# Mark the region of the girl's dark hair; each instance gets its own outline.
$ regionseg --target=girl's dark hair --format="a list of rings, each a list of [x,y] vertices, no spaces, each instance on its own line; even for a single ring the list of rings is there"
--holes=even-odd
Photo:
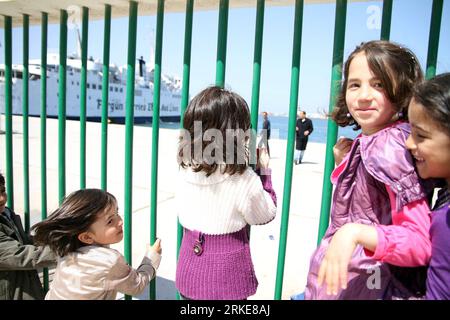
[[[349,112],[346,102],[346,95],[350,64],[357,54],[364,53],[370,69],[376,78],[380,80],[385,92],[386,96],[393,105],[397,112],[401,112],[402,116],[399,118],[407,120],[407,110],[412,96],[412,92],[414,84],[423,80],[423,73],[417,58],[412,51],[406,48],[392,42],[381,40],[377,40],[364,43],[357,47],[350,55],[345,64],[343,72],[344,77],[340,92],[334,109],[331,114],[332,119],[339,125],[343,127],[353,125],[355,130],[361,129],[359,124],[355,122],[353,118],[346,116]]]
[[[36,245],[47,245],[56,253],[62,257],[86,245],[78,239],[78,235],[88,230],[91,225],[96,221],[99,215],[107,209],[116,205],[116,200],[113,195],[105,191],[98,189],[84,189],[73,192],[65,198],[61,206],[57,209],[46,219],[34,225],[32,228],[35,234],[33,238]]]
[[[3,186],[5,185],[5,180],[4,176],[0,173],[0,185],[4,185]]]
[[[426,116],[430,117],[441,128],[450,136],[450,73],[444,73],[424,82],[417,84],[413,92],[413,98],[417,103],[421,104],[426,112]]]
[[[189,104],[185,113],[183,122],[184,134],[188,135],[188,139],[184,139],[180,136],[178,155],[178,162],[183,168],[190,167],[195,172],[203,171],[208,176],[215,172],[221,164],[226,164],[221,169],[223,173],[227,173],[231,175],[237,173],[242,174],[248,166],[248,149],[246,143],[248,136],[239,134],[233,136],[233,151],[227,150],[225,143],[228,129],[236,130],[240,129],[247,134],[250,124],[250,115],[248,106],[246,102],[240,95],[219,87],[213,86],[205,89],[195,96]],[[212,143],[220,143],[216,141],[209,142],[203,139],[205,132],[210,129],[217,129],[221,133],[223,140],[222,146],[217,144],[215,147],[222,149],[223,161],[210,163],[203,157],[199,159],[195,157],[195,153],[194,143],[200,144],[199,139],[201,142],[202,155],[207,146]],[[198,132],[194,132],[194,122],[201,123],[202,130]],[[186,149],[190,150],[188,155]],[[226,162],[231,159],[233,161]],[[213,155],[216,155],[213,150]]]

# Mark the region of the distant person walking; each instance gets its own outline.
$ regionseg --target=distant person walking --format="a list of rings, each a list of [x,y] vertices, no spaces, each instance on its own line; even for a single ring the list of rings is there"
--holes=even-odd
[[[264,118],[262,130],[260,134],[261,135],[261,139],[258,145],[258,148],[266,148],[267,150],[268,155],[270,156],[270,151],[268,141],[270,139],[271,129],[271,124],[269,119],[268,118],[268,114],[267,112],[263,112],[263,120]]]
[[[294,158],[296,165],[301,163],[305,152],[308,141],[308,137],[313,131],[313,125],[311,120],[306,117],[306,112],[301,110],[298,114],[299,119],[297,119],[296,126],[296,149]]]

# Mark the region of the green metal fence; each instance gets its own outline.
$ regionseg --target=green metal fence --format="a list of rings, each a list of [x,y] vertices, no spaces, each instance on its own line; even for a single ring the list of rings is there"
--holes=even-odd
[[[290,90],[288,138],[287,143],[279,246],[274,299],[281,299],[282,294],[292,181],[296,115],[299,93],[300,62],[304,8],[304,0],[295,0],[295,13]],[[124,248],[126,261],[131,264],[132,248],[132,206],[133,148],[136,42],[138,9],[138,2],[130,1],[129,8],[125,140],[124,192],[125,196],[124,218],[125,226]],[[158,0],[155,58],[152,135],[151,175],[150,244],[156,240],[157,202],[160,101],[164,10],[165,0]],[[66,72],[67,50],[67,10],[60,10],[58,114],[58,196],[60,203],[66,194]],[[5,170],[9,207],[14,209],[13,134],[12,117],[12,17],[4,16],[5,94],[5,131],[6,159]],[[48,12],[41,13],[41,111],[40,116],[41,216],[44,220],[47,215],[47,150],[46,146],[47,128],[47,52]],[[107,190],[107,172],[108,102],[111,13],[114,9],[108,3],[104,7],[104,24],[101,135],[101,188]],[[344,53],[345,29],[347,10],[347,0],[336,0],[333,54],[332,58],[329,112],[333,109],[340,86]],[[80,188],[86,188],[86,96],[89,7],[82,7],[82,58],[80,89]],[[261,71],[264,22],[265,0],[256,0],[256,15],[251,106],[251,127],[256,132],[258,122]],[[334,166],[332,149],[337,139],[337,125],[328,119],[327,140],[321,209],[317,243],[319,243],[328,226],[332,191],[330,176]],[[186,0],[181,114],[181,127],[185,110],[189,100],[189,90],[193,17],[195,0]],[[28,81],[23,81],[23,166],[24,214],[26,230],[30,228],[30,200],[29,177]],[[229,0],[220,0],[215,84],[222,87],[225,83]],[[427,79],[435,75],[443,4],[443,0],[433,0],[432,15],[430,29],[426,73]],[[23,80],[28,79],[29,41],[29,15],[23,14]],[[393,0],[384,0],[380,39],[389,39],[392,13]],[[177,242],[177,257],[182,237],[182,228],[178,223]],[[150,285],[150,299],[155,299],[155,280]],[[251,155],[254,160],[255,138],[251,139]],[[48,289],[48,271],[45,275],[45,288]]]

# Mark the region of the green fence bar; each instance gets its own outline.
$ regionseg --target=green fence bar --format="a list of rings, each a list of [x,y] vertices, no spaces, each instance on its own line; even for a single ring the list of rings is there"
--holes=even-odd
[[[218,31],[217,57],[216,66],[216,79],[215,83],[217,87],[218,86],[223,88],[225,84],[226,55],[227,39],[228,16],[229,6],[229,0],[220,0],[219,14]]]
[[[88,31],[89,9],[86,7],[82,7],[82,29],[81,52],[81,69],[80,92],[80,159],[80,189],[86,188],[86,93],[87,71],[87,62],[88,40]]]
[[[278,254],[276,279],[274,300],[281,300],[284,271],[287,236],[291,193],[293,165],[295,132],[298,99],[299,85],[300,63],[301,52],[302,30],[304,0],[296,0],[295,5],[294,35],[293,40],[292,64],[291,75],[289,113],[288,138],[286,152],[285,173],[283,193],[283,198],[282,213],[280,231],[280,238]]]
[[[342,74],[342,70],[345,36],[345,30],[347,6],[347,0],[337,0],[336,3],[335,28],[334,38],[333,55],[329,111],[331,113],[334,107],[336,99],[339,93]],[[337,139],[338,128],[334,120],[328,119],[326,152],[321,208],[317,244],[319,244],[328,226],[329,221],[332,193],[332,186],[330,178],[332,172],[335,166],[333,151],[332,151]]]
[[[383,40],[389,40],[390,38],[391,21],[392,15],[393,0],[383,0],[382,22],[381,29],[381,34],[380,39]]]
[[[13,169],[13,149],[12,136],[13,132],[12,125],[12,18],[9,16],[4,16],[4,40],[5,74],[5,129],[6,151],[6,191],[8,195],[7,203],[8,207],[14,210],[14,192]]]
[[[436,74],[436,69],[438,52],[440,32],[442,15],[443,7],[443,0],[433,0],[432,13],[431,18],[429,39],[428,48],[427,62],[426,71],[426,78],[428,79],[433,78]]]
[[[30,219],[29,174],[29,98],[29,16],[25,14],[23,16],[23,77],[22,75],[23,83],[23,90],[22,94],[23,98],[22,103],[23,135],[23,174],[24,208],[25,233],[26,231],[28,233],[30,226]]]
[[[185,25],[184,49],[183,70],[182,95],[181,100],[180,123],[180,128],[184,128],[183,127],[184,114],[188,104],[189,100],[190,67],[191,61],[192,28],[193,24],[193,18],[194,0],[187,0],[186,4]],[[177,244],[176,257],[178,262],[179,252],[183,235],[183,230],[177,218]],[[178,291],[177,292],[177,299],[181,298],[180,297]]]
[[[261,64],[262,56],[263,32],[264,20],[265,0],[258,0],[257,3],[256,17],[255,32],[254,59],[253,64],[252,98],[251,99],[251,125],[252,131],[250,149],[250,164],[256,164],[256,141],[258,126],[259,101],[260,95]]]
[[[160,105],[161,70],[162,58],[163,32],[164,10],[164,0],[158,0],[157,13],[156,41],[155,54],[154,86],[153,99],[152,131],[152,152],[151,175],[151,204],[150,227],[150,243],[153,244],[156,239],[157,209],[157,195],[158,161],[159,137]],[[155,288],[156,284],[156,279],[153,279],[150,284],[150,299],[154,300],[156,296]]]
[[[131,230],[132,222],[132,175],[133,153],[133,135],[134,113],[135,70],[136,50],[137,20],[138,2],[132,1],[131,0],[129,8],[128,50],[127,65],[126,107],[125,136],[125,189],[124,224],[125,228],[124,251],[126,260],[131,266],[132,260],[132,234]],[[124,299],[131,300],[130,296],[126,295]]]
[[[103,63],[102,72],[103,76],[102,81],[102,100],[101,133],[101,189],[107,191],[107,150],[108,128],[108,106],[109,84],[109,71],[110,49],[110,41],[111,19],[111,5],[107,4],[105,5],[104,24],[104,35],[103,58]]]
[[[41,217],[43,221],[47,216],[47,184],[46,169],[47,165],[46,156],[46,124],[47,110],[46,112],[47,104],[47,44],[48,22],[48,14],[44,12],[41,15],[41,85],[41,95],[40,130],[41,133],[40,142],[41,176]]]
[[[46,92],[47,88],[47,40],[48,18],[48,13],[43,12],[41,16],[41,101],[40,124],[40,130],[41,134],[40,141],[41,176],[41,219],[43,220],[47,218],[47,187],[46,166],[47,168],[46,159],[46,120],[47,114],[46,110],[47,104],[46,100],[47,96]],[[48,269],[45,267],[43,271],[44,275],[44,290],[46,293],[49,289],[49,282]]]
[[[65,143],[66,137],[66,87],[67,41],[67,11],[63,10],[60,10],[60,27],[59,60],[59,85],[58,94],[59,98],[58,107],[58,156],[59,180],[59,203],[61,204],[65,196],[66,179],[65,172],[65,153],[66,147]]]

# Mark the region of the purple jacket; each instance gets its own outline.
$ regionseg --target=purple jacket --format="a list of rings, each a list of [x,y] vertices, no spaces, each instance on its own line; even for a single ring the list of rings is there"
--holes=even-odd
[[[349,153],[348,160],[338,179],[334,193],[330,225],[319,247],[314,253],[311,259],[305,295],[305,299],[378,299],[409,298],[415,296],[419,290],[415,283],[404,283],[417,278],[409,273],[417,273],[417,268],[404,268],[394,267],[388,264],[374,260],[366,255],[362,246],[358,246],[354,252],[348,268],[348,282],[347,289],[339,291],[337,296],[327,296],[326,291],[326,286],[318,287],[317,282],[318,270],[331,240],[336,231],[346,223],[359,223],[369,225],[392,225],[391,207],[388,194],[386,190],[386,184],[393,190],[396,196],[396,211],[400,209],[407,204],[427,197],[415,171],[412,158],[405,146],[405,142],[410,132],[409,123],[398,122],[370,136],[361,136],[356,138]]]

